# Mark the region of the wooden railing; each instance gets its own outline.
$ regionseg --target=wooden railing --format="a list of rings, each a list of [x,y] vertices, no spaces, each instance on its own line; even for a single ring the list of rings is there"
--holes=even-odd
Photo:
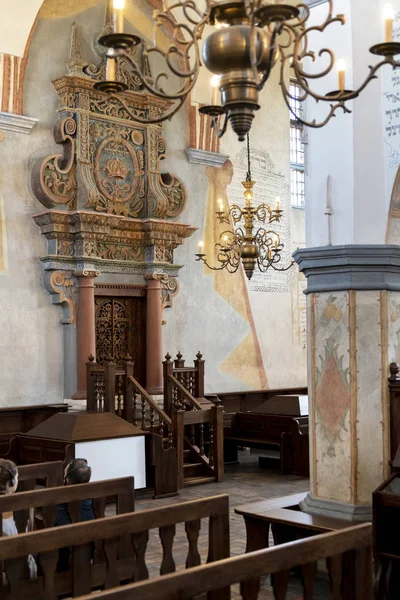
[[[316,597],[314,589],[317,572],[317,561],[326,559],[329,575],[330,600],[373,600],[371,543],[372,527],[369,523],[330,533],[324,534],[259,551],[237,556],[145,581],[113,589],[83,597],[82,600],[130,600],[135,597],[144,600],[176,600],[203,597],[209,600],[220,599],[226,600],[231,597],[230,586],[240,583],[240,593],[243,600],[256,600],[260,597],[261,579],[270,574],[275,600],[287,600],[291,569],[300,568],[304,596],[305,600],[312,600]]]
[[[179,352],[174,362],[171,360],[171,356],[167,354],[163,363],[164,383],[164,408],[167,414],[171,414],[173,405],[173,388],[170,377],[172,376],[196,399],[204,397],[204,382],[205,362],[202,358],[202,354],[198,351],[193,367],[185,367],[185,361]]]
[[[178,471],[176,438],[171,419],[131,374],[127,379],[127,388],[132,399],[132,412],[133,424],[150,434],[146,440],[146,465],[153,468],[153,482],[155,499],[172,496],[178,493],[180,477]]]
[[[133,419],[132,408],[132,390],[128,383],[129,376],[133,376],[134,365],[130,356],[127,356],[122,367],[116,365],[111,358],[104,364],[101,365],[95,362],[94,357],[90,356],[87,365],[87,410],[91,412],[112,412],[132,423]]]

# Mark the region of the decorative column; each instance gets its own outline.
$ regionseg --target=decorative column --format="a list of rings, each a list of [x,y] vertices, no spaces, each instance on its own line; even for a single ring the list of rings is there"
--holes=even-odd
[[[146,388],[149,393],[155,395],[161,394],[163,390],[162,347],[162,302],[161,279],[165,278],[165,275],[152,274],[146,276],[147,284],[147,295],[146,338]]]
[[[86,363],[90,355],[96,356],[95,316],[95,306],[94,285],[95,277],[101,275],[99,271],[86,270],[76,271],[75,275],[78,279],[79,284],[78,295],[77,324],[77,392],[71,397],[74,399],[86,399],[87,395],[86,382]]]
[[[400,346],[400,246],[388,245],[345,245],[300,249],[293,256],[307,278],[308,322],[308,379],[310,411],[310,456],[311,490],[302,508],[308,512],[359,521],[371,519],[372,491],[389,475],[389,434],[388,387],[389,363],[398,361]]]

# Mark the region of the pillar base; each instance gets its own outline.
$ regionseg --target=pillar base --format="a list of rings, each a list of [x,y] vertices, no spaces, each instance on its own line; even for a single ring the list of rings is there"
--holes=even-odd
[[[300,504],[300,509],[304,512],[310,514],[328,517],[343,520],[347,520],[350,522],[367,522],[372,521],[372,506],[370,505],[359,506],[337,502],[314,498],[309,493],[304,500]]]

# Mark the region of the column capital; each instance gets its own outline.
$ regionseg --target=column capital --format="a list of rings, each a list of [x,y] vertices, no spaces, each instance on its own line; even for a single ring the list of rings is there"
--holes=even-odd
[[[74,275],[79,278],[83,277],[88,278],[95,278],[100,276],[101,274],[102,273],[98,270],[90,269],[79,269],[74,271]]]
[[[379,290],[400,291],[400,245],[355,245],[327,246],[299,249],[294,252],[293,258],[307,278],[306,294],[344,290]]]

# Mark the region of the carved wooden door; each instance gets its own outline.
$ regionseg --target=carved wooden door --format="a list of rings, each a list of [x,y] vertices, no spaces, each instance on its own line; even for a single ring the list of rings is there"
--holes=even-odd
[[[146,334],[146,299],[141,297],[96,297],[96,357],[98,362],[104,362],[110,355],[115,363],[121,363],[128,353],[135,363],[134,373],[139,382],[144,385],[146,372],[146,350],[145,346]]]

